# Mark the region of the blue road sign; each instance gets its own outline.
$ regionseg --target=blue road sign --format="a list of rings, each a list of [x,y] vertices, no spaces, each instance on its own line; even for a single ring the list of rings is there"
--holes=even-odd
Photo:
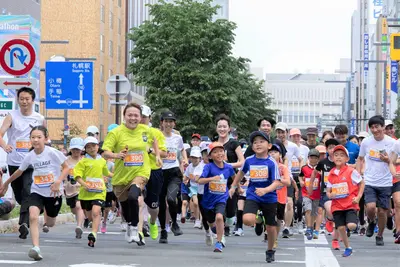
[[[46,109],[75,109],[79,110],[86,109],[93,109],[93,62],[50,62],[46,62],[45,70],[46,74]]]

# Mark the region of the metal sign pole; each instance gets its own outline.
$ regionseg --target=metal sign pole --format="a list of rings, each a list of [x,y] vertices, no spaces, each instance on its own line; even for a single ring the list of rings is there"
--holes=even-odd
[[[115,87],[116,93],[116,112],[115,116],[116,124],[119,124],[120,116],[120,102],[119,104],[120,97],[119,93],[120,93],[119,87],[120,83],[119,79],[119,75],[116,75],[116,83]]]

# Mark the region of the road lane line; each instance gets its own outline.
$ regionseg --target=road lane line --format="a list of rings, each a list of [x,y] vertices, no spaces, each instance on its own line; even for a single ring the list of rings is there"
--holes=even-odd
[[[0,264],[22,264],[20,265],[28,264],[26,265],[37,263],[34,261],[27,261],[11,260],[0,260]]]
[[[306,245],[327,245],[328,243],[327,239],[326,239],[325,235],[319,235],[319,238],[318,239],[314,239],[308,240],[306,236],[304,236],[304,241]]]
[[[332,252],[330,248],[322,247],[305,247],[305,249],[306,267],[340,267],[340,266],[336,258]]]
[[[0,251],[0,254],[26,254],[26,252],[22,252],[8,251]]]
[[[303,261],[286,261],[284,260],[280,261],[282,260],[278,260],[274,262],[279,263],[288,263],[299,264],[303,264],[307,262]]]

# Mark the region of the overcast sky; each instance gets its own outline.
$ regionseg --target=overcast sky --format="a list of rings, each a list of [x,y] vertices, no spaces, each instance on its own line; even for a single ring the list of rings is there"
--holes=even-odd
[[[325,73],[332,73],[339,68],[339,58],[350,58],[351,15],[357,7],[357,0],[234,0],[230,0],[230,10],[229,19],[237,23],[238,27],[236,31],[236,44],[234,48],[234,55],[250,58],[252,67],[263,67],[265,72],[319,72],[323,69]]]

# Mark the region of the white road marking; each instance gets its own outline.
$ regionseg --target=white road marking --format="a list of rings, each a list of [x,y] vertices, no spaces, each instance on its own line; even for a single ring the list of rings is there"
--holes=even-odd
[[[0,254],[27,254],[25,252],[21,252],[7,251],[0,251]]]
[[[303,264],[307,262],[303,261],[286,261],[284,260],[282,261],[279,260],[274,262],[279,263],[288,263],[299,264]]]
[[[298,248],[284,247],[279,249],[288,250],[296,250],[300,249]]]
[[[85,263],[83,264],[79,264],[69,265],[69,267],[130,267],[139,266],[140,264],[121,265],[111,265],[103,264],[89,263]]]
[[[44,240],[44,242],[57,243],[68,243],[68,241],[60,240]]]
[[[305,247],[306,261],[306,267],[340,267],[340,266],[336,258],[332,252],[333,251],[329,248],[323,247]]]
[[[27,265],[36,263],[36,261],[27,261],[11,260],[0,260],[0,264],[20,264],[22,265],[27,264]]]
[[[259,252],[261,253],[250,252],[246,252],[247,255],[265,255],[265,251],[264,253]],[[275,253],[275,255],[280,256],[293,256],[293,254],[283,253]]]
[[[106,232],[105,235],[120,235],[125,233],[123,232]],[[99,232],[97,232],[97,234],[102,235],[104,235],[103,233]],[[83,232],[85,234],[89,234],[92,232],[85,232],[87,231]]]
[[[319,235],[319,238],[318,239],[314,239],[308,240],[306,236],[304,236],[304,241],[306,245],[327,245],[328,243],[327,239],[326,239],[325,235]]]

